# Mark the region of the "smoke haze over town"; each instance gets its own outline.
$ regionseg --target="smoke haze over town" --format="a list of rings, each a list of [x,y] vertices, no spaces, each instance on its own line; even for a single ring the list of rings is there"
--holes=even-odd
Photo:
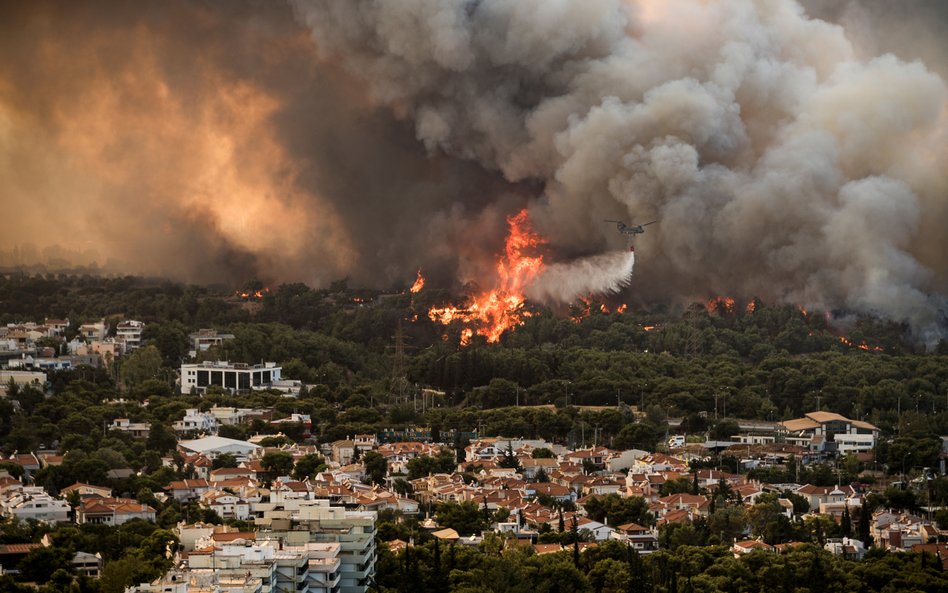
[[[153,274],[194,282],[299,281],[321,286],[339,278],[380,286],[411,283],[419,267],[435,285],[490,284],[510,216],[525,207],[542,237],[552,280],[538,284],[531,296],[557,302],[587,291],[622,289],[631,267],[624,238],[602,220],[661,221],[635,240],[637,262],[628,294],[640,300],[683,300],[711,295],[755,296],[813,307],[871,313],[908,323],[924,342],[944,335],[948,212],[948,64],[940,38],[947,16],[941,2],[738,0],[724,3],[699,0],[456,0],[247,2],[7,2],[0,9],[0,191],[7,218],[0,245],[6,265],[65,259],[81,265],[95,261],[106,271]]]

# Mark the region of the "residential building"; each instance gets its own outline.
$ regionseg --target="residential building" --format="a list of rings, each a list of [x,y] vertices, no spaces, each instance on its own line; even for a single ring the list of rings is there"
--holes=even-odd
[[[145,325],[143,322],[135,320],[127,320],[119,323],[116,328],[116,337],[119,341],[124,342],[126,352],[130,352],[140,348],[142,341],[142,335]]]
[[[778,433],[785,442],[807,447],[811,453],[832,453],[845,454],[871,451],[878,440],[879,429],[870,423],[850,419],[835,413],[818,411],[808,413],[802,418],[782,422],[777,425]]]
[[[857,539],[845,537],[840,539],[829,539],[824,546],[824,549],[847,560],[857,561],[862,559],[866,552],[866,550],[863,542]]]
[[[148,505],[142,504],[132,499],[120,498],[89,498],[81,501],[76,511],[76,523],[83,523],[102,524],[114,526],[120,525],[133,519],[142,519],[148,521],[155,521],[156,511]]]
[[[98,322],[84,324],[80,326],[78,333],[81,336],[88,342],[101,341],[105,339],[108,331],[108,327],[104,319]]]
[[[217,434],[219,423],[215,415],[209,412],[201,412],[197,409],[193,408],[185,411],[184,417],[180,420],[175,421],[172,425],[173,430],[179,433],[205,434],[212,435]]]
[[[210,386],[218,386],[229,392],[248,392],[252,390],[266,390],[271,388],[274,381],[280,381],[282,368],[273,362],[255,365],[249,365],[241,363],[230,363],[226,361],[210,361],[198,363],[181,365],[181,389],[184,394],[193,392],[204,394]]]
[[[115,430],[126,433],[134,438],[147,438],[150,432],[150,423],[133,423],[127,418],[116,418],[109,427],[111,430]]]
[[[75,491],[80,498],[90,497],[109,498],[112,496],[112,488],[77,482],[60,490],[60,496],[65,499]]]
[[[79,551],[75,553],[71,565],[77,574],[86,576],[92,578],[98,578],[103,565],[101,554],[97,553],[95,554]]]
[[[25,521],[30,519],[47,523],[64,522],[69,521],[69,514],[71,509],[68,503],[51,496],[41,487],[24,487],[13,492],[10,496],[0,500],[0,515]]]
[[[255,523],[260,529],[257,533],[257,539],[277,539],[286,547],[315,543],[335,543],[340,544],[339,593],[365,593],[374,573],[376,555],[375,551],[376,513],[372,511],[349,511],[342,507],[329,506],[329,500],[287,500],[280,506],[261,503],[257,509]]]
[[[236,339],[233,334],[219,333],[213,329],[201,329],[196,332],[190,334],[189,339],[191,344],[190,355],[193,359],[198,353],[207,351],[212,347],[221,347],[225,341]]]
[[[653,530],[635,523],[628,523],[615,528],[612,537],[621,541],[625,541],[636,550],[641,553],[649,553],[658,549],[658,540],[657,533]]]

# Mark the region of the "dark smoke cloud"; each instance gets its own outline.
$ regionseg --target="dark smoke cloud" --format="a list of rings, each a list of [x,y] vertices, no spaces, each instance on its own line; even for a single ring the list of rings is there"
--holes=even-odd
[[[332,63],[319,61],[307,30],[295,20],[288,4],[247,0],[172,2],[13,2],[0,4],[0,195],[7,217],[0,250],[20,254],[36,252],[70,256],[87,265],[93,257],[110,271],[159,274],[196,282],[240,282],[256,275],[268,281],[303,281],[318,285],[350,275],[354,282],[383,285],[410,280],[419,265],[448,283],[459,268],[481,269],[487,254],[471,246],[471,234],[493,248],[502,241],[505,213],[525,200],[523,189],[473,163],[428,153],[415,139],[412,125],[368,102],[363,84]],[[30,263],[18,255],[0,263]]]
[[[813,306],[875,312],[909,322],[927,342],[939,336],[944,326],[944,298],[932,288],[945,280],[944,256],[946,135],[946,88],[943,79],[920,62],[907,62],[894,55],[864,55],[840,26],[810,17],[795,0],[711,2],[704,0],[593,0],[575,3],[564,0],[405,0],[401,2],[294,0],[324,59],[338,60],[369,83],[373,100],[411,118],[419,139],[434,153],[451,154],[502,171],[507,179],[541,181],[546,194],[531,207],[539,225],[564,255],[608,249],[602,218],[662,220],[641,239],[634,291],[654,295],[715,293],[764,296]]]
[[[594,287],[623,285],[624,240],[602,219],[661,220],[636,242],[639,258],[630,292],[643,300],[726,295],[788,300],[808,306],[875,312],[910,323],[926,341],[943,332],[948,216],[945,56],[940,37],[945,9],[935,0],[837,2],[668,0],[358,0],[102,2],[45,1],[0,4],[0,196],[7,215],[0,249],[31,243],[43,254],[80,253],[110,261],[114,270],[162,274],[193,281],[240,281],[249,277],[320,284],[342,277],[380,286],[411,281],[418,266],[436,283],[489,281],[509,215],[529,203],[536,226],[549,238],[557,281],[539,291],[546,298]]]

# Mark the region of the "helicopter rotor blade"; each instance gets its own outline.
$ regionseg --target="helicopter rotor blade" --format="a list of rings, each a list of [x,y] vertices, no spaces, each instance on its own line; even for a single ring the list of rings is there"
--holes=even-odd
[[[658,220],[655,220],[641,225],[639,226],[647,226],[658,222]]]

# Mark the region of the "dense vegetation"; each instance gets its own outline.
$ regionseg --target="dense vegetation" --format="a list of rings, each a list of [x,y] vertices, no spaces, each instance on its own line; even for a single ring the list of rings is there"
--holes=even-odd
[[[343,281],[321,291],[299,284],[281,285],[249,303],[225,291],[131,278],[104,279],[86,276],[13,276],[0,278],[0,323],[69,316],[73,333],[82,321],[133,318],[148,322],[146,336],[159,352],[147,349],[114,365],[110,374],[120,388],[140,400],[154,395],[168,399],[174,370],[187,352],[187,333],[203,326],[233,333],[237,338],[205,356],[252,363],[270,359],[284,364],[284,374],[311,384],[309,409],[320,422],[323,437],[330,438],[374,426],[400,426],[420,422],[441,429],[483,427],[486,431],[561,439],[581,423],[598,427],[602,439],[616,439],[632,417],[620,408],[596,414],[563,409],[564,405],[636,406],[658,425],[666,415],[685,418],[684,431],[704,431],[717,403],[723,416],[771,420],[793,418],[818,407],[871,421],[888,433],[940,435],[948,432],[948,359],[944,343],[932,354],[906,341],[905,327],[868,318],[847,321],[848,341],[872,349],[868,351],[843,343],[825,314],[754,301],[749,307],[696,304],[682,311],[662,306],[616,314],[598,312],[598,303],[577,306],[560,315],[539,307],[520,329],[506,334],[498,345],[476,340],[470,347],[458,347],[458,328],[435,325],[424,313],[431,305],[445,303],[449,294],[427,289],[416,295],[347,289]],[[426,401],[423,415],[417,391],[423,386],[446,393]],[[651,440],[655,435],[647,430],[623,437],[627,441]],[[515,404],[534,407],[492,414],[491,410]],[[9,415],[0,422],[0,438],[10,436]],[[405,355],[398,359],[394,345],[400,332]],[[577,322],[581,309],[595,311]],[[58,392],[62,390],[62,378],[54,377]]]
[[[948,591],[948,577],[941,571],[939,562],[930,554],[888,554],[873,552],[862,562],[842,560],[809,543],[794,547],[782,554],[756,552],[736,560],[726,546],[706,547],[681,546],[673,551],[662,551],[641,557],[622,544],[613,542],[579,552],[568,546],[564,552],[538,556],[528,548],[508,547],[498,538],[488,538],[478,551],[460,545],[446,546],[434,542],[410,549],[397,557],[380,548],[376,582],[379,590],[419,593],[448,591],[513,593],[524,592],[593,592],[600,593],[641,592],[670,593],[674,592],[737,593],[768,591],[779,593],[804,593],[926,591]]]
[[[125,584],[149,579],[168,566],[163,551],[174,542],[169,530],[179,520],[221,521],[196,505],[157,501],[152,493],[190,473],[178,455],[172,467],[162,466],[161,455],[173,455],[176,440],[169,427],[188,407],[207,409],[214,405],[273,408],[277,417],[299,411],[313,416],[315,441],[328,442],[354,434],[417,425],[430,427],[435,438],[450,431],[546,438],[558,442],[652,448],[667,434],[666,419],[680,417],[683,431],[725,436],[733,432],[733,417],[784,420],[819,407],[872,421],[885,431],[874,468],[896,473],[937,465],[948,424],[948,361],[945,344],[928,353],[905,340],[905,328],[865,317],[847,324],[848,346],[823,314],[755,301],[752,307],[697,304],[687,308],[633,308],[622,314],[598,312],[598,303],[580,304],[564,312],[537,308],[524,325],[495,344],[458,345],[459,328],[434,325],[423,312],[451,296],[429,289],[415,295],[348,289],[343,282],[321,291],[297,284],[280,286],[258,298],[242,299],[225,290],[127,278],[14,275],[0,278],[0,323],[69,317],[69,340],[84,321],[134,319],[146,321],[148,346],[101,369],[82,367],[50,375],[49,392],[10,386],[10,398],[0,400],[0,446],[6,454],[48,448],[66,453],[62,466],[41,469],[34,478],[53,493],[78,480],[112,486],[115,495],[135,498],[157,509],[156,524],[131,523],[120,528],[2,524],[0,543],[34,542],[48,531],[53,546],[30,554],[22,568],[49,590],[120,592]],[[480,549],[440,545],[418,529],[416,519],[380,517],[380,540],[413,539],[421,545],[395,557],[381,544],[376,583],[380,590],[471,591],[756,591],[766,588],[800,591],[948,590],[933,558],[915,554],[885,555],[874,552],[860,564],[837,559],[816,547],[824,537],[845,535],[842,525],[775,520],[773,500],[746,510],[722,502],[706,521],[661,529],[662,552],[641,558],[612,543],[577,554],[571,546],[585,537],[569,530],[541,534],[543,543],[564,543],[566,551],[544,556],[489,536]],[[202,356],[251,363],[267,360],[282,362],[286,374],[310,385],[295,401],[274,393],[189,395],[175,393],[175,370],[187,353],[189,333],[204,326],[235,334],[236,339]],[[867,466],[849,457],[837,466],[786,466],[756,470],[752,477],[773,482],[806,481],[825,485],[866,476]],[[938,478],[920,498],[910,491],[891,490],[871,497],[872,504],[914,510],[924,504],[948,504],[948,481]],[[722,544],[746,529],[770,543],[812,541],[783,555],[756,553],[736,560]],[[428,510],[464,535],[478,533],[492,518],[474,505],[443,505]],[[587,509],[597,520],[649,522],[640,499],[606,498]],[[439,456],[414,460],[394,487],[404,494],[411,488],[405,479],[451,468],[464,442],[458,435]],[[101,553],[106,562],[103,580],[72,579],[63,562],[78,549]],[[118,416],[153,424],[149,439],[140,441],[106,427]],[[221,435],[238,438],[277,432],[271,424],[259,420],[250,425],[222,427]],[[300,477],[316,472],[323,462],[317,455],[294,469]],[[380,481],[385,469],[366,453],[371,480]],[[285,458],[273,456],[264,463],[275,473],[287,471]],[[293,442],[304,440],[302,426],[279,427]],[[666,484],[667,493],[692,491],[691,482]],[[130,478],[109,478],[109,469],[136,469]],[[727,468],[737,461],[726,456],[709,464]],[[0,589],[15,591],[20,586],[5,578]],[[716,402],[723,419],[713,420]]]

